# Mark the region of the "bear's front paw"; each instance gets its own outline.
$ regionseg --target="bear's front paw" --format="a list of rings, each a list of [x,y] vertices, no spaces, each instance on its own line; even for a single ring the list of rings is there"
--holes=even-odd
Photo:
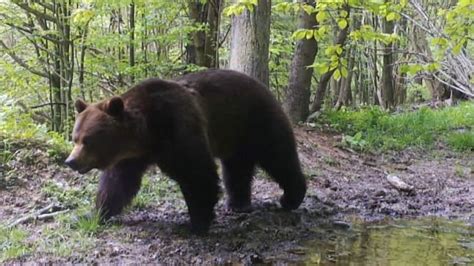
[[[236,204],[229,202],[227,202],[225,206],[225,210],[226,212],[243,213],[249,213],[253,211],[253,208],[251,204],[250,203],[244,204]]]
[[[191,223],[191,233],[195,235],[202,236],[208,235],[206,234],[208,233],[210,226],[210,222],[193,222],[195,223]]]
[[[293,197],[291,198],[286,195],[283,195],[280,199],[280,203],[283,209],[288,211],[297,209],[300,205],[302,203],[303,197]]]

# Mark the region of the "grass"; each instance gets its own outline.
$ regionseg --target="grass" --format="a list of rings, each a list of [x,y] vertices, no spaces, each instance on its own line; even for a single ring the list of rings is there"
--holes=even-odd
[[[130,207],[136,209],[143,209],[157,201],[158,199],[173,200],[180,198],[179,189],[178,185],[172,180],[159,174],[155,173],[153,174],[144,176],[142,180],[142,185],[140,191],[134,199]]]
[[[13,228],[7,228],[2,226],[0,229],[0,262],[2,262],[10,259],[17,258],[24,256],[31,253],[32,249],[31,244],[28,243],[27,238],[29,234],[27,231],[21,229]]]
[[[454,133],[448,136],[447,140],[450,146],[454,149],[458,151],[474,151],[474,131],[471,130],[470,132],[456,133]]]
[[[410,146],[425,148],[431,148],[438,140],[446,143],[455,150],[460,151],[474,151],[474,102],[466,102],[454,107],[449,107],[442,109],[432,109],[425,107],[413,112],[405,112],[397,114],[391,114],[382,110],[377,107],[369,107],[353,111],[349,110],[333,111],[327,111],[321,116],[320,123],[328,124],[333,130],[344,134],[343,143],[359,150],[400,150]]]

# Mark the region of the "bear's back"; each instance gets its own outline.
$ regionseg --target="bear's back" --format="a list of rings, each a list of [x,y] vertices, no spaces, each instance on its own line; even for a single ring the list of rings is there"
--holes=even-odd
[[[253,147],[259,146],[272,139],[275,130],[283,131],[287,135],[290,125],[279,104],[269,90],[262,83],[247,75],[233,70],[219,70],[209,70],[188,74],[175,80],[186,88],[196,91],[197,97],[207,121],[209,137],[214,154],[218,157],[225,157],[235,151],[237,146],[248,145]]]

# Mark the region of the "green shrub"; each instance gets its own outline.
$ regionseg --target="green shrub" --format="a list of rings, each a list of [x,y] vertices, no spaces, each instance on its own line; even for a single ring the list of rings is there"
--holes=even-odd
[[[455,150],[472,150],[473,142],[474,110],[474,103],[469,102],[453,107],[449,107],[442,109],[432,109],[424,107],[416,111],[396,114],[391,114],[376,107],[366,107],[353,111],[345,109],[338,111],[328,111],[322,114],[318,122],[328,124],[333,130],[348,135],[343,138],[343,144],[361,150],[369,149],[372,150],[399,150],[411,146],[429,148],[437,141],[447,141]],[[467,132],[462,133],[454,133],[461,129]]]
[[[32,119],[30,115],[11,105],[7,105],[0,108],[0,145],[2,149],[0,151],[0,160],[3,164],[10,158],[12,151],[10,147],[12,143],[25,142],[35,142],[43,144],[44,142],[44,148],[47,149],[49,155],[57,161],[63,161],[71,148],[71,144],[60,134],[56,132],[49,131],[45,125],[38,124]]]
[[[431,99],[431,93],[428,88],[420,84],[412,84],[408,86],[407,91],[407,101],[410,103],[417,103],[426,101],[430,99]]]

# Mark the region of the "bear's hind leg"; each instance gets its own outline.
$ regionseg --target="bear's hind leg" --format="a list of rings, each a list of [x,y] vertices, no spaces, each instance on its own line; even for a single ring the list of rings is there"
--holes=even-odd
[[[148,164],[145,159],[137,158],[132,159],[127,159],[120,162],[110,168],[103,171],[100,177],[99,186],[96,201],[96,209],[100,212],[101,219],[106,220],[115,215],[119,214],[127,204],[129,204],[140,189],[142,176],[147,168]]]
[[[254,173],[255,163],[252,159],[248,158],[241,154],[238,154],[228,159],[222,160],[223,172],[223,179],[227,194],[226,209],[237,212],[247,212],[251,211],[251,184],[253,173]]]
[[[268,156],[259,162],[260,166],[275,180],[284,191],[284,195],[281,197],[280,202],[282,207],[287,210],[297,209],[302,202],[306,193],[306,181],[302,173],[296,151],[294,152],[276,153],[272,153],[269,150],[268,154],[273,154]]]

